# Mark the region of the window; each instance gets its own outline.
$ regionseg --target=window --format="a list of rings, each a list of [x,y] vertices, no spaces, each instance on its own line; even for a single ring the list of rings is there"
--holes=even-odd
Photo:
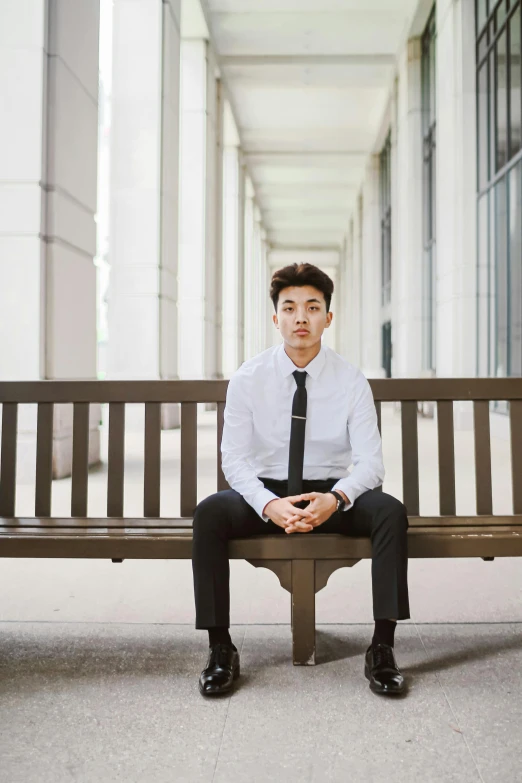
[[[391,134],[389,134],[380,155],[380,201],[381,223],[381,276],[382,292],[381,303],[383,306],[391,303],[391,189]]]
[[[522,72],[521,51],[522,29],[522,0],[476,0],[477,128],[477,178],[478,183],[477,216],[477,374],[483,376],[522,376]]]
[[[436,276],[436,102],[436,41],[435,10],[434,6],[422,37],[422,58],[421,63],[422,97],[423,166],[423,232],[422,309],[423,328],[422,341],[422,361],[424,370],[435,370],[435,311],[434,302],[436,294],[435,284]]]

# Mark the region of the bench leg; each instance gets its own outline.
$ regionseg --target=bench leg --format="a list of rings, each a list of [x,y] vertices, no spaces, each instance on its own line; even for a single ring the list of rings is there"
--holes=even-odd
[[[291,603],[293,650],[293,665],[315,665],[315,560],[297,560],[292,562],[292,590]]]

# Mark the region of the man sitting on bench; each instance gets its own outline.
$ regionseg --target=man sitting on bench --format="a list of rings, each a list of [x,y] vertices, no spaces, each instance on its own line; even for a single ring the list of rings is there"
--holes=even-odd
[[[332,533],[371,538],[374,634],[365,656],[365,674],[374,693],[397,694],[404,690],[404,680],[393,655],[396,621],[410,618],[407,578],[407,512],[403,503],[378,489],[384,480],[382,446],[371,387],[361,370],[321,342],[323,331],[331,326],[333,315],[329,308],[334,287],[331,278],[312,264],[288,265],[273,274],[270,291],[275,310],[273,321],[284,341],[241,364],[228,383],[221,450],[223,472],[231,488],[213,494],[198,504],[193,517],[193,568],[197,629],[209,630],[209,659],[199,679],[199,691],[206,697],[229,691],[240,672],[239,654],[230,637],[229,540],[258,535]]]

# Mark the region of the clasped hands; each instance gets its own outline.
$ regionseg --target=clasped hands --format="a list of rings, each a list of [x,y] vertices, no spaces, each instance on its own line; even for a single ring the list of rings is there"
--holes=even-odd
[[[337,503],[335,496],[330,493],[310,492],[283,498],[278,498],[271,501],[264,507],[264,512],[274,523],[283,528],[287,534],[298,532],[309,532],[330,518],[336,509]],[[309,499],[309,504],[305,509],[297,508],[292,504]]]

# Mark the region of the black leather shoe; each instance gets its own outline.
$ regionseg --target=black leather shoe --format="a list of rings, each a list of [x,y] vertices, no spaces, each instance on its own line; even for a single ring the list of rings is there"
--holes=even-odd
[[[217,644],[210,647],[209,656],[207,666],[202,672],[199,679],[199,689],[201,694],[205,696],[217,695],[228,692],[232,687],[233,683],[240,675],[240,661],[238,651],[232,646],[228,644]]]
[[[404,679],[399,669],[395,660],[393,647],[382,643],[378,643],[375,647],[371,644],[366,652],[365,661],[365,676],[370,682],[369,688],[375,693],[382,694],[399,694],[403,692],[405,686]]]

